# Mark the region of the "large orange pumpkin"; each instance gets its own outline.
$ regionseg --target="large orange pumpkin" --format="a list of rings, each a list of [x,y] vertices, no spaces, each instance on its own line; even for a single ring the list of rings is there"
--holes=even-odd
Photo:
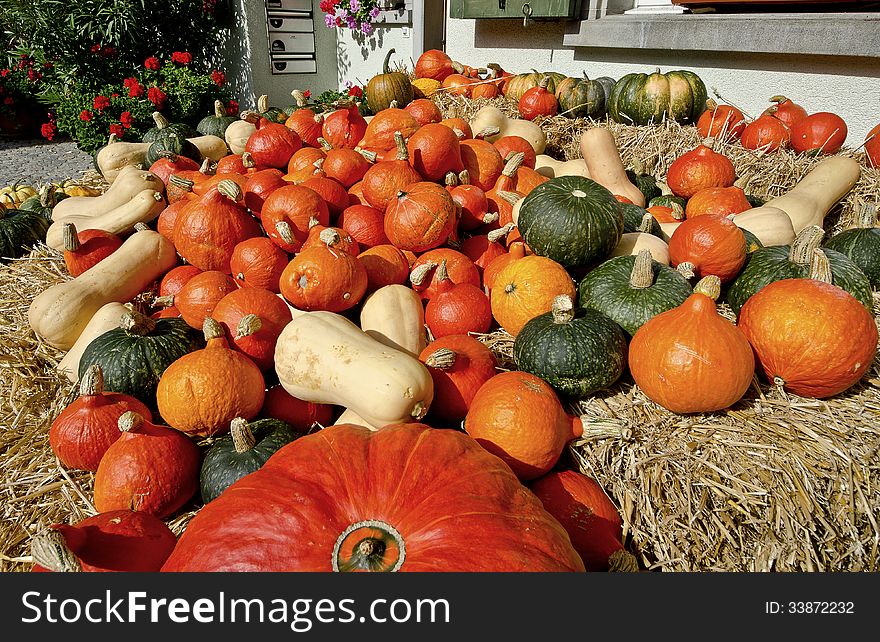
[[[480,286],[480,279],[479,272],[473,262],[464,253],[445,247],[431,250],[420,255],[412,264],[410,278],[413,289],[420,294],[421,298],[425,301],[429,300],[437,291],[437,283],[439,279],[437,269],[442,262],[446,262],[448,274],[453,283],[469,283],[475,286]]]
[[[479,139],[471,139],[460,142],[460,151],[463,164],[468,173],[470,184],[474,185],[485,191],[492,189],[504,169],[505,164],[498,151],[493,145],[486,141]]]
[[[755,364],[751,346],[742,331],[717,313],[715,301],[720,291],[720,279],[709,276],[698,283],[692,295],[679,306],[655,316],[638,329],[629,346],[629,369],[636,383],[650,399],[671,411],[680,414],[718,411],[733,405],[745,394],[753,379]]]
[[[739,273],[745,263],[747,252],[747,243],[742,230],[728,217],[717,215],[706,215],[686,220],[677,227],[669,241],[669,251],[670,263],[689,279],[695,275],[701,278],[708,275],[716,275],[723,283],[733,280]]]
[[[261,212],[263,227],[268,235],[280,248],[289,253],[297,252],[308,236],[312,218],[316,219],[321,225],[329,226],[330,215],[327,203],[314,190],[298,185],[289,185],[273,191],[265,201]]]
[[[369,277],[363,264],[348,252],[331,248],[326,245],[320,244],[304,249],[292,259],[282,274],[280,281],[280,292],[289,303],[298,309],[309,311],[321,310],[333,312],[339,312],[349,309],[358,303],[366,291]]]
[[[386,235],[392,244],[403,250],[422,252],[439,246],[445,243],[454,230],[456,222],[456,205],[446,189],[434,183],[426,182],[419,182],[406,186],[389,204],[386,211],[384,225]]]
[[[190,523],[162,571],[174,571],[583,571],[583,564],[562,527],[543,510],[539,501],[517,481],[506,464],[462,433],[414,424],[387,426],[380,431],[344,424],[326,428],[283,447],[259,470],[243,478],[199,512]]]
[[[529,320],[551,310],[553,299],[557,296],[564,294],[574,299],[576,295],[574,282],[564,268],[556,262],[546,257],[534,256],[526,256],[519,259],[514,259],[495,276],[491,291],[491,307],[494,318],[511,336],[516,336]]]
[[[424,52],[419,57],[415,66],[415,78],[428,78],[442,82],[446,77],[455,72],[454,62],[444,51],[433,49]]]
[[[709,214],[726,216],[743,212],[753,207],[747,199],[743,190],[737,187],[731,187],[712,187],[699,190],[687,201],[685,211],[686,219]]]
[[[709,187],[728,187],[733,185],[736,177],[733,165],[727,157],[714,151],[712,147],[713,139],[706,139],[705,143],[677,158],[670,166],[667,173],[667,184],[675,195],[688,199],[701,189]]]

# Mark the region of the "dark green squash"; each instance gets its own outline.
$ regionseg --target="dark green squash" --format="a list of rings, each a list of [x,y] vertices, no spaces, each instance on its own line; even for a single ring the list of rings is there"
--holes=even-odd
[[[727,294],[727,300],[733,310],[738,314],[745,302],[764,287],[776,281],[793,278],[805,278],[809,276],[812,257],[821,243],[824,233],[818,226],[810,226],[800,232],[791,246],[773,246],[760,249],[750,255],[748,263],[741,273],[731,284]],[[871,286],[867,276],[846,256],[832,249],[825,249],[824,252],[830,264],[834,284],[850,293],[871,311],[872,307]]]
[[[0,261],[7,259],[18,258],[29,252],[34,245],[45,240],[46,233],[50,225],[50,220],[41,212],[36,212],[23,209],[8,209],[0,203]]]
[[[143,135],[142,142],[152,143],[158,140],[161,134],[173,131],[177,133],[180,138],[191,138],[199,135],[198,131],[191,126],[185,123],[170,123],[159,111],[153,112],[152,117],[156,125],[150,129]]]
[[[566,78],[556,83],[555,95],[559,106],[559,114],[572,118],[587,117],[600,119],[606,112],[605,95],[602,85],[588,78],[585,71],[582,78]]]
[[[147,151],[144,162],[147,168],[164,156],[162,155],[169,153],[174,155],[187,157],[200,164],[203,159],[199,149],[191,142],[187,139],[181,136],[177,131],[168,129],[163,129],[152,143]]]
[[[287,116],[283,110],[277,107],[271,106],[270,107],[267,95],[261,95],[257,101],[257,110],[262,117],[273,122],[282,124],[286,121]]]
[[[382,73],[374,76],[370,79],[364,91],[365,98],[368,106],[374,114],[390,107],[394,101],[400,110],[413,101],[413,87],[407,75],[401,72],[392,72],[389,67],[391,55],[395,53],[395,49],[391,47],[384,60]]]
[[[681,123],[695,123],[706,107],[707,92],[704,84],[700,78],[692,72],[684,70],[671,71],[663,75],[658,68],[653,74],[638,73],[628,74],[617,81],[610,97],[608,110],[611,118],[617,122],[625,124],[645,125],[671,119]]]
[[[627,178],[644,194],[646,204],[653,199],[662,195],[661,189],[657,185],[655,177],[649,174],[639,173],[632,170],[626,170]]]
[[[664,239],[664,235],[661,226],[647,210],[634,204],[625,203],[621,203],[621,208],[624,213],[624,225],[623,232],[627,233],[642,232],[651,234],[659,238]],[[644,218],[650,216],[650,220]]]
[[[672,208],[674,204],[679,205],[684,212],[687,203],[686,199],[669,194],[670,195],[662,195],[649,199],[647,207],[660,206]]]
[[[746,199],[753,208],[762,207],[767,201],[767,199],[759,196],[749,194],[745,194]]]
[[[615,257],[595,268],[582,279],[579,285],[579,302],[582,307],[598,310],[614,321],[632,336],[646,322],[658,314],[679,306],[692,294],[692,288],[686,279],[674,269],[653,260],[649,250],[642,250],[636,255]]]
[[[19,210],[35,212],[42,214],[47,220],[52,221],[52,210],[57,203],[69,196],[62,192],[58,192],[54,184],[49,184],[42,187],[39,194],[26,199],[18,208]]]
[[[227,128],[230,124],[240,119],[236,116],[227,115],[227,111],[222,101],[216,100],[214,104],[214,113],[203,118],[199,122],[196,127],[197,132],[202,135],[211,135],[223,138]]]
[[[865,273],[874,289],[880,289],[880,227],[877,227],[876,211],[874,206],[866,205],[860,213],[856,227],[845,230],[833,236],[824,243],[825,247],[845,255]]]
[[[565,294],[554,298],[551,310],[530,320],[517,335],[513,349],[514,360],[519,369],[545,379],[559,394],[570,397],[583,397],[613,385],[625,371],[627,360],[627,337],[619,325],[595,309],[574,308],[573,300]]]
[[[303,92],[298,89],[291,90],[291,96],[294,98],[295,104],[289,105],[283,109],[284,113],[288,117],[298,110],[308,108],[310,107],[308,100]]]
[[[761,241],[752,233],[744,228],[740,228],[746,240],[746,248],[747,256],[751,254],[764,247]]]
[[[203,335],[179,318],[152,319],[133,311],[122,315],[120,327],[109,331],[95,338],[85,349],[79,363],[78,374],[81,378],[91,365],[100,365],[104,374],[105,390],[127,394],[140,400],[152,409],[156,409],[156,391],[159,379],[168,366],[185,354],[204,347]]]
[[[617,81],[613,78],[604,76],[602,77],[594,78],[594,82],[598,83],[602,88],[605,99],[605,111],[603,115],[607,115],[611,94]]]
[[[215,499],[231,485],[243,477],[261,468],[274,453],[287,444],[302,436],[290,425],[283,421],[275,419],[260,419],[249,423],[244,418],[236,418],[231,422],[229,434],[215,441],[204,457],[201,468],[200,477],[201,497],[206,504]]]
[[[567,268],[590,265],[607,257],[619,242],[623,231],[624,214],[621,205],[607,189],[590,179],[578,176],[560,176],[536,186],[523,200],[519,214],[517,226],[525,242],[538,255],[549,257]]]

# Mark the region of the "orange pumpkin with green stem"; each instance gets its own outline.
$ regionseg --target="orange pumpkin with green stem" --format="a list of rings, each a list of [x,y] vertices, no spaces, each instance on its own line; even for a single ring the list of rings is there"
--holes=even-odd
[[[386,235],[392,244],[403,250],[423,252],[444,244],[453,232],[457,219],[456,206],[448,192],[442,187],[434,183],[426,182],[418,182],[405,187],[389,204],[386,211],[384,225]]]
[[[739,273],[745,263],[747,252],[747,243],[742,230],[728,217],[716,215],[706,215],[686,220],[677,227],[669,242],[670,264],[687,278],[715,275],[724,283],[733,280]]]
[[[262,215],[263,228],[271,240],[287,253],[298,252],[308,235],[312,218],[316,218],[321,225],[328,226],[330,219],[328,206],[324,199],[311,189],[298,185],[288,185],[272,192],[263,204]]]
[[[362,263],[350,253],[322,244],[303,250],[292,259],[282,274],[280,281],[281,293],[288,302],[298,309],[309,311],[321,310],[332,312],[341,312],[355,306],[365,294],[368,283],[367,273]]]
[[[285,325],[291,321],[292,315],[290,310],[283,300],[267,289],[250,287],[237,290],[226,295],[215,307],[212,316],[223,328],[234,344],[236,348],[246,355],[264,372],[273,368],[275,344]]]
[[[410,281],[414,290],[426,301],[436,294],[439,276],[437,271],[442,261],[446,262],[448,275],[453,283],[469,283],[478,287],[480,283],[479,273],[472,261],[465,254],[450,248],[436,248],[419,256],[411,267]]]
[[[71,276],[76,277],[86,271],[117,250],[122,244],[122,239],[115,234],[100,229],[87,229],[77,232],[74,223],[68,222],[63,225],[64,262]]]

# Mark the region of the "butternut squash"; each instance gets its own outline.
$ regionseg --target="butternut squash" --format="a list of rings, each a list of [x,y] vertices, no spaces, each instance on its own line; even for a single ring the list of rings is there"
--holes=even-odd
[[[79,276],[72,280],[52,286],[36,297],[29,307],[28,314],[29,323],[35,334],[54,347],[63,350],[71,349],[95,313],[103,306],[111,302],[128,302],[167,272],[178,262],[174,245],[160,234],[148,229],[144,224],[137,232],[127,239],[119,249]]]
[[[289,394],[306,401],[336,404],[350,409],[376,429],[389,424],[418,421],[426,415],[433,399],[433,382],[430,374],[424,365],[415,358],[401,351],[389,347],[372,338],[343,316],[330,312],[318,311],[302,315],[290,322],[279,336],[275,351],[275,367],[280,383]]]
[[[353,424],[358,426],[362,426],[374,431],[377,429],[353,411],[349,409],[345,409],[338,419],[335,421],[333,425],[348,424]]]
[[[116,179],[106,192],[97,196],[77,196],[69,197],[61,201],[52,210],[52,221],[59,221],[70,215],[89,216],[96,216],[110,211],[126,203],[143,190],[152,190],[164,192],[165,187],[159,176],[133,166],[125,166],[119,173]]]
[[[499,108],[487,104],[474,115],[469,122],[473,132],[482,132],[489,129],[498,128],[499,133],[485,136],[485,140],[492,142],[503,136],[515,135],[523,138],[531,144],[537,154],[542,154],[546,148],[546,137],[541,127],[533,122],[526,120],[508,118]]]
[[[197,137],[186,139],[191,143],[196,146],[203,158],[207,158],[214,162],[218,161],[229,154],[229,149],[225,140],[217,136],[211,135],[205,135]]]
[[[128,166],[134,166],[140,169],[144,169],[145,157],[152,143],[142,143],[117,141],[115,135],[111,135],[107,145],[100,149],[95,157],[96,166],[106,181],[112,184],[118,176],[121,170]]]
[[[587,178],[591,178],[590,174],[585,161],[581,158],[568,161],[559,161],[549,156],[542,154],[536,156],[535,170],[539,173],[548,178],[552,178],[560,176],[581,176]]]
[[[732,220],[737,226],[754,234],[764,246],[775,246],[790,245],[796,237],[791,219],[782,209],[765,205],[742,212],[734,216]]]
[[[416,358],[427,345],[423,305],[419,296],[413,289],[402,285],[389,285],[381,288],[367,297],[362,305],[360,319],[361,329],[374,339],[387,346],[404,352]]]
[[[291,306],[289,302],[280,294],[276,294],[277,297],[286,304],[291,313],[291,318],[296,318],[301,315],[307,314],[307,312]]]
[[[77,382],[79,362],[87,346],[96,338],[104,333],[117,328],[122,314],[131,310],[130,306],[117,302],[111,302],[101,307],[91,318],[74,344],[56,367],[59,372],[65,374],[71,382]]]
[[[612,257],[632,255],[638,255],[639,251],[643,249],[649,250],[654,260],[665,265],[669,265],[670,261],[668,247],[667,243],[658,237],[651,234],[640,232],[626,233],[622,235],[621,240],[611,253]]]
[[[230,124],[227,128],[224,135],[225,141],[232,153],[240,155],[244,152],[247,141],[251,134],[256,131],[256,126],[245,120],[240,120]]]
[[[165,206],[164,198],[160,192],[149,189],[140,192],[129,201],[107,212],[96,216],[80,215],[70,215],[53,222],[47,232],[46,244],[55,249],[64,250],[63,233],[64,223],[73,223],[79,230],[92,229],[98,229],[120,235],[130,232],[136,223],[147,223],[157,218]]]
[[[838,201],[849,193],[858,181],[861,173],[860,165],[855,159],[839,156],[832,156],[821,161],[812,170],[784,195],[767,202],[765,206],[778,208],[786,213],[791,219],[795,235],[810,226],[822,227],[825,216]]]
[[[611,131],[605,128],[597,127],[585,131],[582,135],[580,141],[580,151],[592,179],[616,195],[624,196],[637,205],[641,207],[645,206],[644,194],[634,185],[628,179]]]

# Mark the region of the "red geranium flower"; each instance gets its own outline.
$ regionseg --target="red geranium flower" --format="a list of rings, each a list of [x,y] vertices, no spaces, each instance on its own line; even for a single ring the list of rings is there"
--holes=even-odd
[[[311,97],[311,92],[310,90],[306,90],[303,92],[303,96],[307,99]]]
[[[51,141],[57,132],[57,127],[52,121],[46,123],[41,126],[41,135],[48,140]]]
[[[230,100],[227,107],[227,115],[238,115],[239,109],[239,103],[234,100]]]
[[[110,99],[104,96],[100,95],[96,96],[93,102],[93,108],[98,111],[105,109],[110,106]]]
[[[138,83],[138,81],[136,77],[128,77],[130,78],[125,78],[123,81],[123,86],[127,88],[129,88],[133,85]]]
[[[92,120],[93,116],[91,112],[87,110],[83,110],[79,116],[80,120],[85,121],[83,122],[88,122]]]
[[[124,134],[124,130],[122,126],[118,124],[114,124],[110,126],[109,131],[110,134],[116,135],[117,138],[121,139]]]
[[[7,96],[4,100],[4,104],[7,105],[13,105],[14,103],[14,101],[12,97],[11,96]]]
[[[351,87],[348,91],[348,95],[351,96],[357,97],[361,97],[363,93],[361,87],[355,85]]]
[[[130,112],[125,110],[120,116],[120,121],[124,128],[128,129],[132,126],[133,120]]]
[[[10,72],[11,71],[7,68],[0,70],[0,77],[4,77],[8,75]]]
[[[95,45],[91,46],[90,51],[92,53],[96,53],[100,51],[101,49],[101,45],[99,44],[93,44]]]
[[[107,58],[111,57],[116,54],[116,49],[112,47],[108,46],[107,47],[103,47],[101,51],[101,55],[103,58]]]
[[[180,64],[185,66],[190,64],[192,61],[192,55],[187,52],[173,52],[171,59],[173,63]]]
[[[152,56],[147,58],[144,64],[145,68],[152,70],[156,70],[160,69],[161,64],[158,58]]]
[[[129,98],[138,98],[144,96],[144,89],[136,79],[130,79],[134,81],[129,87]]]
[[[157,109],[161,109],[166,99],[166,94],[162,90],[157,87],[150,87],[147,93],[147,96],[149,100]]]
[[[211,74],[211,78],[213,82],[219,86],[223,86],[226,80],[225,75],[222,71],[217,70],[213,70]]]

